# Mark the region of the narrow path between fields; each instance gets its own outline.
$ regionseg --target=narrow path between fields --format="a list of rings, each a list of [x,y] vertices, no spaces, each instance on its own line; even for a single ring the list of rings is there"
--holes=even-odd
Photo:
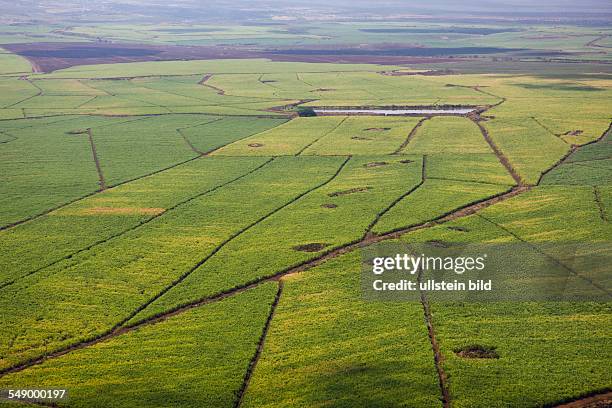
[[[178,315],[188,310],[225,299],[256,287],[265,282],[276,281],[284,276],[304,272],[339,256],[381,241],[397,239],[406,233],[442,224],[453,220],[471,215],[498,202],[508,199],[528,191],[531,187],[525,186],[517,186],[504,193],[465,206],[427,222],[384,234],[373,236],[336,248],[317,257],[288,268],[270,276],[251,281],[211,296],[196,300],[186,305],[174,308],[131,325],[124,326],[125,322],[129,321],[131,317],[116,325],[108,331],[94,338],[82,341],[40,357],[0,370],[0,377],[10,373],[21,371],[29,367],[40,364],[48,359],[52,359],[83,348],[96,344],[146,325],[157,323],[173,316]]]
[[[93,158],[96,168],[99,180],[98,182],[99,186],[99,190],[97,191],[102,191],[106,190],[106,184],[104,176],[99,159],[97,152],[96,146],[93,137],[93,133],[91,128],[87,128],[86,133],[87,133],[90,146],[92,153]]]
[[[154,171],[126,180],[105,187],[108,189],[113,188],[139,180],[174,168],[209,155],[231,144],[249,137],[253,135],[248,135],[243,138],[211,149],[198,155],[182,161]],[[50,213],[100,193],[100,191],[96,190],[56,206],[50,208],[39,213],[5,225],[0,226],[0,231],[12,228],[25,223],[49,214]],[[133,115],[139,118],[131,120],[132,121],[143,120],[155,116],[161,116],[159,115]],[[234,117],[237,115],[222,115],[206,114],[210,116],[221,116],[220,120],[226,117]],[[279,119],[279,117],[261,116],[261,118],[268,118]],[[200,112],[193,115],[202,115]],[[248,116],[249,118],[253,118],[255,116]],[[60,116],[67,116],[65,115],[57,115]]]
[[[236,399],[233,405],[234,408],[239,408],[241,405],[245,394],[247,390],[254,371],[263,350],[268,332],[282,293],[284,283],[281,278],[278,282],[278,289],[274,300],[270,308],[270,311],[267,319],[265,323],[254,355],[250,361],[241,386],[237,393]]]
[[[526,244],[540,254],[549,259],[562,268],[596,288],[607,295],[612,301],[612,293],[603,286],[595,282],[591,279],[582,275],[556,258],[542,250],[538,245],[526,240],[504,226],[478,213],[477,216],[498,228],[519,241]]]
[[[384,215],[394,207],[401,201],[421,187],[425,182],[427,178],[426,167],[427,155],[423,155],[422,158],[421,175],[421,179],[419,183],[401,195],[397,198],[385,208],[379,212],[368,226],[362,240],[375,234],[371,231],[374,227]]]
[[[225,90],[209,84],[208,81],[212,78],[213,74],[205,74],[202,79],[198,82],[198,84],[209,88],[213,90],[219,95],[225,95]]]
[[[28,276],[35,274],[55,265],[62,261],[68,260],[81,253],[92,249],[99,245],[103,244],[137,229],[144,226],[150,222],[189,203],[194,200],[212,193],[249,175],[259,170],[273,161],[274,157],[270,159],[258,166],[242,174],[235,178],[187,198],[146,219],[131,227],[102,240],[97,241],[87,246],[69,254],[50,263],[27,273],[10,281],[5,282],[0,285],[0,290],[5,288]]]
[[[342,119],[338,124],[331,129],[326,132],[321,136],[305,146],[296,153],[295,156],[299,156],[305,151],[312,146],[330,134],[331,134],[341,127],[344,122],[348,119],[348,116]]]
[[[495,143],[489,134],[486,128],[482,125],[480,117],[471,115],[469,117],[479,128],[484,138],[501,163],[512,177],[517,185],[521,186],[525,184],[521,177],[514,168],[507,157],[503,153]]]
[[[598,209],[601,220],[605,222],[608,222],[606,211],[603,201],[601,197],[601,194],[597,186],[593,186],[593,189],[594,199]]]
[[[21,103],[25,102],[34,98],[40,96],[44,95],[44,91],[41,87],[37,85],[30,79],[26,76],[23,76],[19,79],[27,81],[30,85],[37,89],[37,93],[28,97],[22,99],[16,102],[3,107],[2,109],[8,109],[13,107]]]
[[[413,128],[409,133],[407,137],[402,143],[392,154],[396,155],[401,153],[408,145],[411,140],[413,139],[416,134],[418,130],[426,120],[430,120],[433,116],[426,116],[419,120]]]
[[[437,372],[443,408],[451,408],[451,398],[449,389],[448,378],[443,366],[444,357],[441,351],[437,340],[429,301],[427,297],[426,292],[420,289],[420,286],[422,282],[423,270],[420,268],[417,275],[417,283],[419,286],[420,300],[423,309],[424,317],[432,349],[434,360],[434,364]]]
[[[299,194],[285,203],[271,211],[245,227],[234,233],[223,241],[217,246],[206,256],[188,270],[135,310],[117,325],[123,326],[140,312],[147,308],[147,307],[160,298],[183,281],[215,255],[228,244],[251,229],[285,208],[293,204],[305,196],[323,187],[335,179],[345,167],[351,158],[349,155],[342,163],[334,174],[329,178],[323,182]]]

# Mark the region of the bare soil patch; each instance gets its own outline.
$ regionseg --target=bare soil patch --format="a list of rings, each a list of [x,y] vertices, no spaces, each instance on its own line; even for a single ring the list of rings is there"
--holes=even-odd
[[[257,58],[258,53],[230,47],[214,46],[186,46],[164,45],[105,43],[23,43],[6,45],[5,48],[28,59],[42,71],[47,72],[79,65],[133,62],[152,61],[237,58]]]
[[[434,56],[418,57],[394,54],[393,48],[382,45],[375,49],[361,50],[354,55],[350,54],[345,55],[333,52],[337,47],[332,46],[328,49],[255,49],[246,45],[222,46],[189,46],[115,43],[103,42],[74,42],[56,43],[42,42],[36,43],[6,44],[4,48],[28,59],[38,72],[47,72],[82,65],[153,61],[174,61],[224,59],[268,58],[275,61],[302,62],[359,63],[373,63],[389,65],[452,62],[467,58],[451,58]],[[333,90],[323,88],[318,91]]]
[[[352,136],[351,139],[354,140],[363,140],[361,141],[374,140],[371,138],[363,137],[359,136]]]
[[[293,249],[297,251],[308,252],[318,252],[325,248],[326,247],[330,245],[326,243],[307,243],[309,244],[305,244],[294,246]]]
[[[360,192],[364,192],[368,191],[372,189],[372,187],[367,186],[365,187],[358,187],[346,190],[339,191],[328,194],[328,196],[333,197],[356,193]]]
[[[499,354],[495,351],[496,347],[487,346],[479,345],[469,345],[454,350],[455,354],[462,358],[477,359],[499,359]]]
[[[573,130],[562,133],[561,136],[577,136],[583,133],[583,130],[577,129],[578,130]]]
[[[400,160],[399,163],[406,164],[412,163],[415,161],[407,159],[406,159],[404,160]]]
[[[366,131],[373,131],[373,132],[388,131],[392,129],[389,127],[374,127],[370,128],[367,128],[363,130]]]
[[[260,143],[251,143],[247,145],[250,147],[255,148],[263,147],[264,145]]]
[[[339,207],[335,204],[331,203],[324,203],[326,204],[322,204],[321,207],[324,208],[331,209]]]
[[[455,226],[450,226],[446,228],[453,231],[466,232],[467,232],[471,231],[469,229],[465,227]]]
[[[364,167],[369,168],[379,167],[388,165],[390,163],[386,162],[372,162],[364,164]]]

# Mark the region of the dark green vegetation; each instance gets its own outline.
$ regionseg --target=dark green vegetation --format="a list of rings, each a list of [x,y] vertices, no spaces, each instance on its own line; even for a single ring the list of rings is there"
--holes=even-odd
[[[590,264],[575,255],[610,258],[610,210],[612,206],[610,124],[612,88],[607,66],[608,28],[506,25],[352,22],[331,24],[311,21],[287,25],[190,25],[74,24],[66,26],[7,26],[0,43],[19,43],[31,38],[89,43],[82,58],[101,57],[94,65],[78,65],[46,73],[34,72],[27,61],[9,52],[0,53],[0,301],[0,388],[69,387],[67,407],[334,406],[490,407],[546,405],[610,389],[610,302],[458,303],[424,297],[420,302],[367,302],[360,292],[360,249],[383,242],[516,243],[534,260],[553,261],[570,276],[568,288],[610,297],[612,281],[608,263]],[[107,40],[133,43],[118,56],[130,61],[133,51],[149,57],[137,44],[270,46],[277,55],[303,55],[339,54],[329,41],[351,47],[364,42],[358,54],[348,50],[343,65],[314,59],[278,62],[228,53],[234,58],[117,63],[101,51]],[[297,112],[319,107],[390,107],[438,108],[470,105],[474,112],[456,116],[297,116]],[[488,48],[497,54],[475,61],[437,62],[435,72],[394,59],[386,45],[396,42],[394,54],[483,53]],[[589,59],[589,64],[542,65],[545,53],[555,53],[554,60]],[[381,57],[387,65],[374,65],[354,55]],[[508,276],[505,283],[522,287],[521,276]],[[570,254],[564,248],[575,243],[585,244]],[[493,58],[508,58],[506,72]]]

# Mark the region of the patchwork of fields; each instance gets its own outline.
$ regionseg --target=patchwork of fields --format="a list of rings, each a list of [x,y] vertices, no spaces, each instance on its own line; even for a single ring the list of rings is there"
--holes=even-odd
[[[396,66],[231,60],[144,62],[73,67],[48,73],[30,73],[26,60],[1,54],[0,97],[0,265],[0,388],[69,388],[70,398],[58,406],[83,407],[223,406],[266,407],[356,406],[467,407],[543,406],[611,390],[610,302],[450,303],[378,303],[363,300],[359,288],[360,249],[380,242],[521,243],[540,256],[567,263],[566,254],[543,244],[577,242],[603,244],[603,256],[610,256],[611,148],[612,80],[595,76],[578,80],[494,74],[387,75],[408,69]],[[452,116],[299,116],[297,107],[471,106],[471,114]],[[590,289],[609,297],[612,290],[610,273],[572,265],[571,274]],[[496,359],[464,359],[456,350],[481,343],[497,351]]]

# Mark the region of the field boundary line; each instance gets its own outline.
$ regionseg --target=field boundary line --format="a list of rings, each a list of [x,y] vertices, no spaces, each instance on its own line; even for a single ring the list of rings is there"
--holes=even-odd
[[[0,290],[15,283],[19,280],[34,274],[68,259],[83,252],[88,251],[97,246],[122,236],[137,229],[162,216],[192,201],[202,197],[237,181],[259,170],[274,160],[274,158],[270,158],[270,159],[235,178],[206,190],[179,202],[169,207],[162,212],[158,213],[147,219],[141,221],[137,224],[129,228],[102,240],[97,241],[84,248],[82,248],[51,263],[36,269],[7,282],[0,284]]]
[[[43,211],[39,213],[17,221],[1,226],[0,227],[0,231],[6,230],[28,222],[49,214],[54,211],[58,210],[75,203],[100,193],[100,190],[94,190],[84,195],[71,200]],[[202,156],[196,156],[171,165],[137,177],[117,183],[107,187],[107,189],[113,188],[139,180],[174,168],[192,161],[199,159]]]
[[[431,176],[427,179],[434,180],[449,181],[467,183],[472,183],[489,185],[496,186],[511,186],[510,184],[506,183],[499,183],[476,180],[458,179],[442,177],[433,177]]]
[[[177,163],[168,166],[142,175],[107,186],[107,189],[113,188],[139,180],[174,168],[209,155],[231,144],[254,135],[250,135],[243,138],[209,150],[200,155],[195,156]],[[95,190],[84,195],[68,201],[59,205],[50,208],[39,213],[5,225],[0,226],[0,231],[6,230],[36,219],[72,204],[95,195],[101,191]],[[122,123],[135,122],[133,121],[148,119],[152,115],[135,115],[140,117],[136,119]],[[276,117],[262,117],[260,118],[277,119],[281,120],[288,118],[275,116]],[[227,115],[209,115],[212,116],[222,116],[221,120]],[[238,116],[252,118],[255,116]],[[205,115],[198,112],[197,115]],[[231,115],[228,117],[239,117]],[[67,115],[58,115],[62,117]],[[162,115],[153,115],[157,117]],[[93,116],[91,115],[83,115],[86,116]],[[288,121],[281,124],[287,123]]]
[[[561,134],[553,132],[549,127],[545,125],[541,122],[534,116],[529,117],[537,124],[546,131],[550,134],[556,137],[560,140],[566,144],[570,144],[564,139],[563,139]]]
[[[601,194],[597,186],[593,186],[593,190],[594,198],[596,204],[598,208],[600,217],[602,221],[607,222],[608,222],[606,211],[603,201],[601,197]]]
[[[408,145],[410,141],[414,138],[418,130],[422,125],[424,122],[432,118],[432,116],[427,116],[420,119],[411,130],[406,138],[394,152],[392,152],[393,155],[397,155],[401,153]]]
[[[433,354],[434,362],[438,378],[441,399],[443,408],[451,408],[451,399],[448,381],[448,376],[445,371],[443,366],[444,356],[441,351],[436,335],[430,304],[425,291],[424,291],[419,288],[420,300],[423,310],[424,319],[426,326]],[[420,267],[417,277],[417,284],[421,285],[422,281],[423,269]]]
[[[195,146],[184,133],[183,130],[196,127],[203,126],[223,120],[223,116],[219,118],[217,118],[208,121],[193,125],[175,129],[178,134],[182,137],[185,142],[190,148],[192,151],[201,156],[208,154],[202,151]]]
[[[332,176],[326,180],[304,191],[288,201],[272,210],[256,220],[232,234],[218,245],[207,255],[199,261],[187,271],[182,274],[150,299],[131,312],[130,315],[120,322],[117,326],[122,326],[150,305],[159,299],[172,289],[178,285],[194,272],[198,269],[214,256],[228,244],[241,235],[262,222],[301,199],[301,198],[326,185],[335,179],[344,168],[351,158],[349,155],[342,163]]]
[[[326,132],[321,136],[305,146],[296,153],[295,156],[299,156],[309,148],[324,138],[338,129],[348,118],[348,116],[346,116],[337,124],[331,129]]]
[[[208,84],[208,81],[212,78],[214,74],[212,73],[207,73],[209,74],[204,74],[203,78],[196,84],[201,85],[207,87],[214,90],[218,95],[222,95],[222,96],[226,94],[225,90],[222,89],[212,85]]]
[[[106,190],[106,184],[104,176],[99,159],[97,152],[96,146],[93,137],[93,133],[91,128],[87,128],[86,132],[88,137],[89,142],[98,177],[99,190],[100,192]]]
[[[521,237],[517,234],[495,221],[486,217],[481,214],[477,214],[477,216],[495,226],[509,235],[530,247],[540,254],[544,256],[575,276],[583,280],[592,286],[598,289],[612,299],[612,293],[604,287],[587,277],[580,274],[553,256],[548,254],[537,245]]]
[[[551,403],[543,405],[543,407],[548,408],[592,408],[600,406],[596,404],[599,402],[609,402],[612,398],[612,389],[608,387],[601,390],[588,393],[573,399],[569,399],[556,403]],[[601,405],[602,408],[605,405]]]
[[[39,86],[33,83],[33,81],[26,76],[28,75],[25,75],[18,78],[27,82],[39,91],[35,94],[18,101],[12,104],[3,107],[2,109],[8,109],[13,107],[17,105],[32,99],[36,97],[44,95],[44,90]]]
[[[520,186],[525,184],[523,180],[512,165],[510,161],[499,148],[493,140],[489,134],[486,128],[482,124],[477,116],[470,115],[469,118],[477,125],[481,132],[484,138],[501,163],[512,177],[516,183],[516,184]]]
[[[422,155],[421,176],[421,181],[419,182],[407,191],[403,193],[389,204],[389,205],[377,214],[372,222],[368,226],[364,235],[362,239],[369,235],[373,235],[372,230],[382,217],[389,211],[405,198],[421,187],[425,182],[427,178],[426,171],[426,165],[427,155]]]
[[[172,308],[137,322],[129,325],[124,325],[131,317],[117,324],[107,331],[103,333],[65,347],[56,351],[20,363],[0,370],[0,377],[11,373],[20,371],[48,360],[88,346],[93,345],[119,335],[139,328],[146,325],[158,323],[188,310],[224,299],[254,288],[265,282],[276,281],[285,276],[303,272],[325,263],[329,260],[375,243],[388,240],[397,239],[406,234],[415,231],[443,224],[456,219],[471,215],[485,208],[528,191],[532,187],[526,186],[515,186],[510,190],[464,206],[426,222],[358,240],[348,243],[330,250],[316,257],[289,267],[269,276],[258,278],[210,296],[204,297],[189,303]]]
[[[265,342],[272,320],[273,319],[282,294],[284,282],[279,279],[277,292],[273,302],[270,308],[270,311],[267,319],[264,325],[255,353],[250,361],[244,376],[242,384],[237,393],[236,399],[233,405],[234,408],[239,408],[243,402],[244,396],[248,388],[250,381],[265,345]]]
[[[560,166],[566,163],[569,158],[577,151],[584,147],[601,142],[607,136],[612,132],[612,122],[610,122],[607,129],[597,138],[586,143],[579,145],[572,144],[569,150],[552,166],[547,169],[541,173],[536,185],[540,185],[542,181],[546,175]]]

